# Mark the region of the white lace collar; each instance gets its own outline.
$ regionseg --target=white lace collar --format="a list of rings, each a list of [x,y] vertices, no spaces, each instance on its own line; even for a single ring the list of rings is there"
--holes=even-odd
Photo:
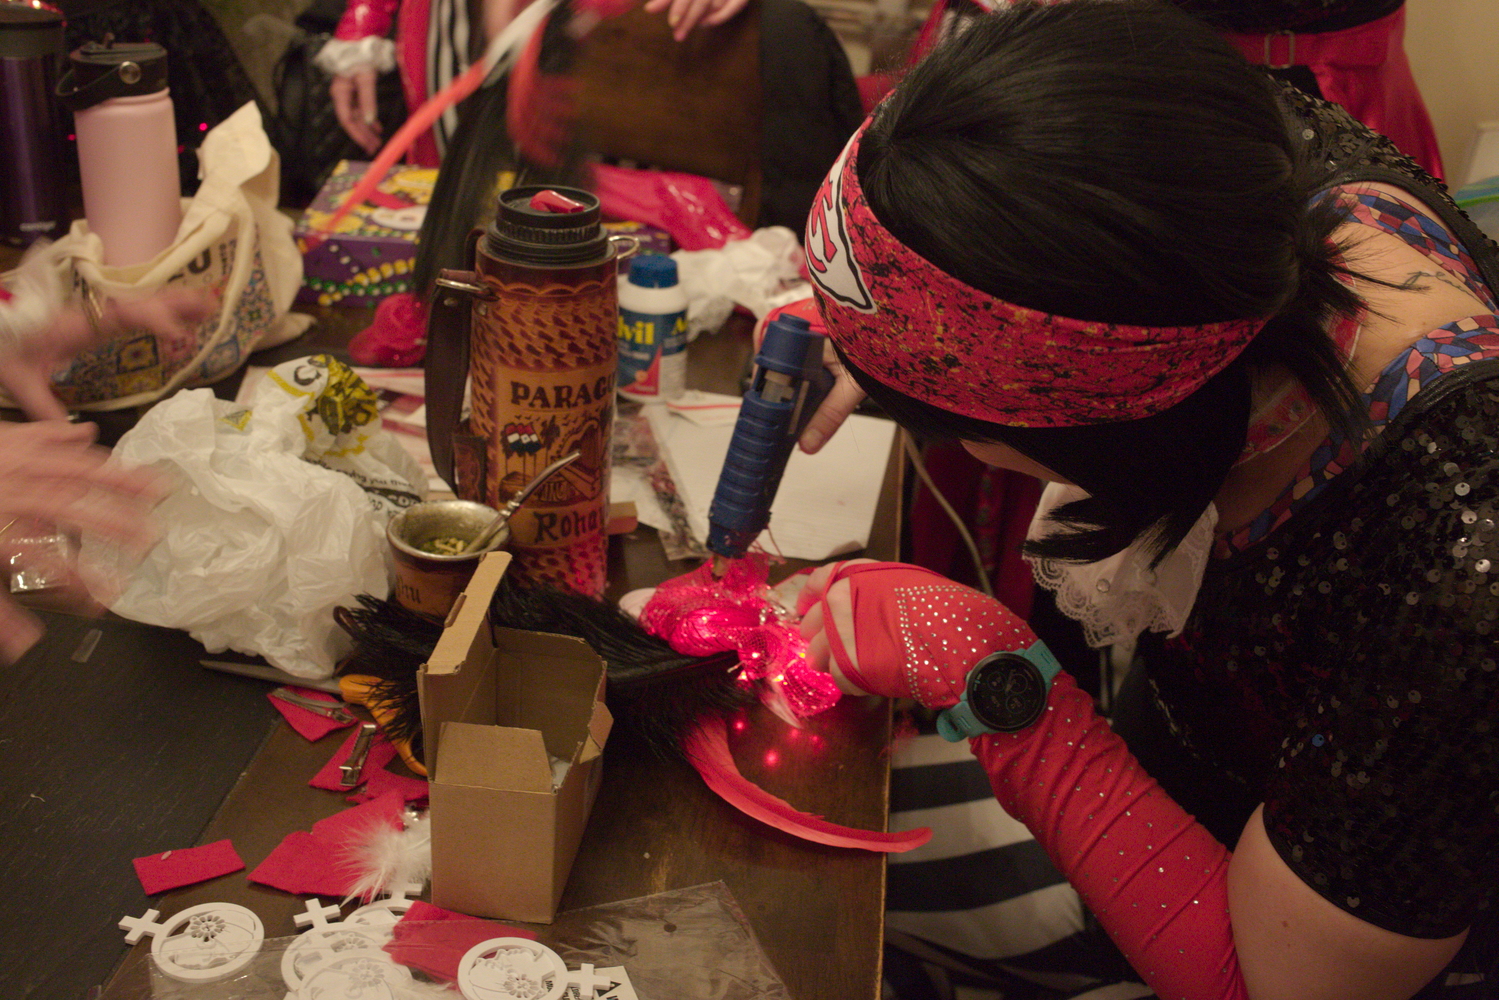
[[[1212,548],[1218,513],[1211,504],[1180,545],[1153,570],[1149,567],[1150,555],[1137,543],[1101,562],[1082,564],[1026,556],[1038,584],[1055,593],[1059,609],[1082,624],[1088,645],[1097,648],[1135,639],[1145,630],[1179,634],[1192,610]],[[1028,532],[1028,539],[1040,538],[1056,529],[1049,519],[1052,510],[1088,495],[1079,488],[1052,483],[1045,488]]]

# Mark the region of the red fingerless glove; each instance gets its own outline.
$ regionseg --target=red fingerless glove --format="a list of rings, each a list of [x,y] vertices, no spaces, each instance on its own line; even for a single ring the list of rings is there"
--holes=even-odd
[[[912,698],[931,708],[945,708],[961,700],[968,670],[990,653],[1027,649],[1038,640],[1028,625],[1000,602],[924,568],[900,563],[840,563],[826,582],[820,595],[799,601],[798,614],[805,614],[812,602],[821,599],[824,629],[834,660],[847,679],[869,693],[895,698]],[[834,624],[826,594],[840,580],[849,581],[858,663],[854,662]]]
[[[1162,1000],[1234,1000],[1247,997],[1235,952],[1227,902],[1226,872],[1231,853],[1160,790],[1093,707],[1092,700],[1064,671],[1055,677],[1042,718],[1023,733],[984,735],[970,742],[1002,806],[1028,827],[1135,968]],[[945,708],[959,701],[970,669],[989,653],[1026,649],[1037,641],[1030,627],[997,601],[919,567],[889,563],[853,563],[836,568],[822,592],[824,628],[834,660],[850,681],[869,692],[891,697],[914,697],[929,707]],[[825,594],[841,578],[849,580],[858,660],[855,665],[834,625]],[[819,597],[804,600],[801,613]]]
[[[369,36],[384,37],[389,31],[399,0],[350,0],[334,32],[334,37],[341,40],[355,40]]]

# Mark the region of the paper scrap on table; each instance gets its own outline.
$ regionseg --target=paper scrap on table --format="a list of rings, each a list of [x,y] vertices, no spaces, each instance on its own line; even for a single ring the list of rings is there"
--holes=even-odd
[[[818,561],[861,549],[867,545],[896,429],[891,421],[854,414],[815,456],[793,450],[772,508],[770,526],[758,539],[766,550],[791,558]],[[702,426],[672,413],[663,404],[650,404],[643,408],[685,506],[693,533],[703,541],[708,537],[708,512],[733,434],[732,422]],[[736,397],[704,394],[704,402],[737,402]]]

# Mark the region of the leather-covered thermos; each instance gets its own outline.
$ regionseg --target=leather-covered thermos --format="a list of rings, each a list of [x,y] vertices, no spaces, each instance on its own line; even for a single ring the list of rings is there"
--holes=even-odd
[[[429,314],[426,366],[428,436],[436,468],[460,497],[500,507],[547,465],[577,450],[581,456],[547,481],[511,517],[510,549],[518,579],[552,584],[597,597],[605,590],[609,468],[617,360],[617,244],[602,227],[598,200],[589,192],[570,188],[520,187],[501,193],[494,222],[470,235],[471,271],[442,270]],[[465,372],[472,378],[470,419],[459,422]]]

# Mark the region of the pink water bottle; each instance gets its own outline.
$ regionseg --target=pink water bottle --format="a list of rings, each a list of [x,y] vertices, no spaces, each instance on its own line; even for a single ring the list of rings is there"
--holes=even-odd
[[[108,36],[103,44],[90,42],[70,54],[70,67],[58,85],[58,95],[74,115],[85,214],[90,230],[102,239],[105,264],[125,267],[150,260],[174,241],[181,219],[176,126],[167,83],[167,52],[155,43],[118,43]]]

